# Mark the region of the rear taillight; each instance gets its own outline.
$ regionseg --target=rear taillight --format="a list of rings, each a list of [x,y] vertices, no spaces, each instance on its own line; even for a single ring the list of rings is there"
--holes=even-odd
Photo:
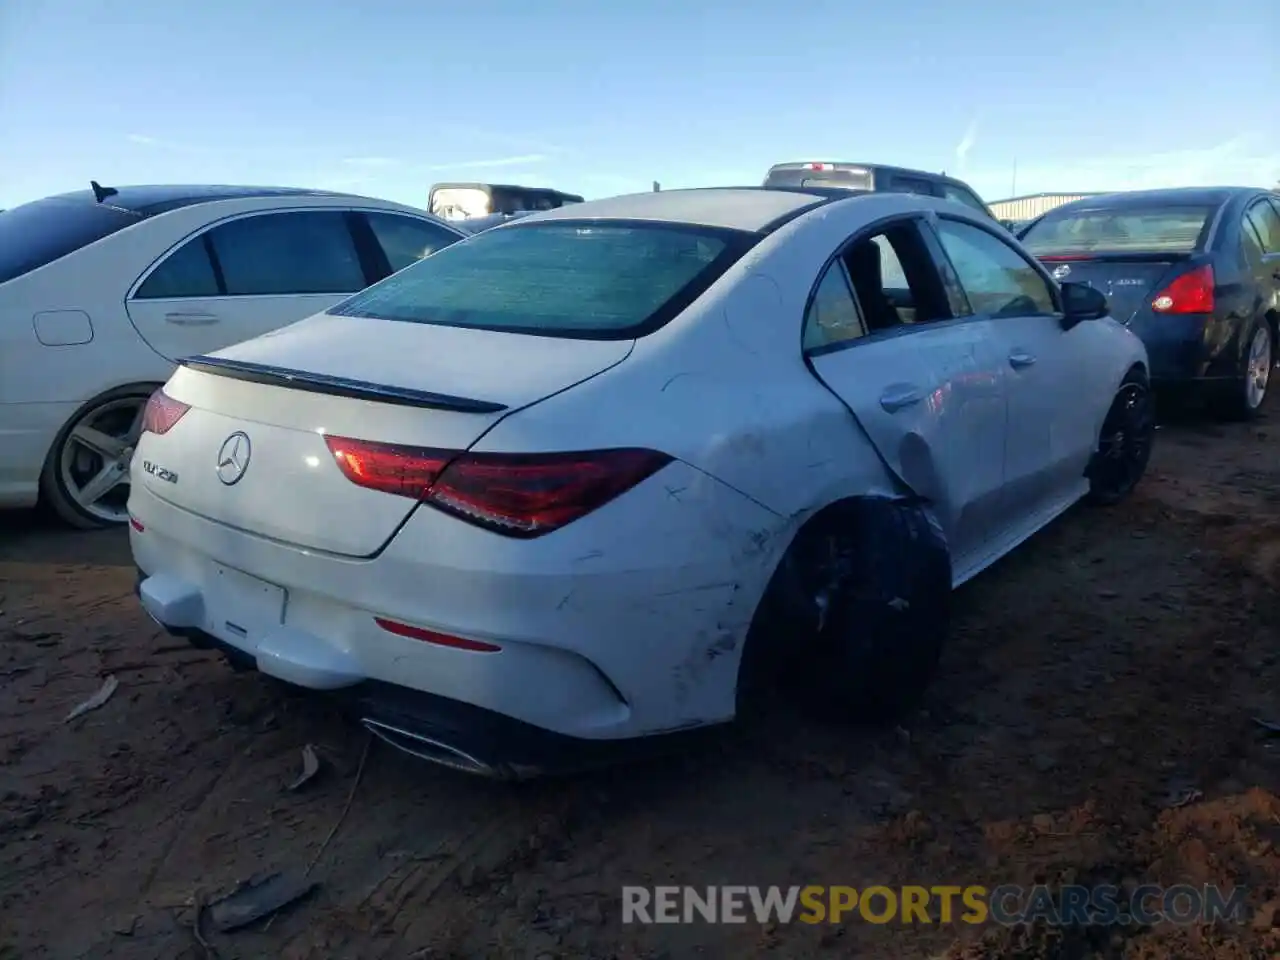
[[[449,460],[457,456],[457,452],[366,441],[331,436],[326,438],[326,443],[343,473],[352,482],[360,486],[387,493],[416,498],[424,497]]]
[[[627,448],[579,452],[536,454],[466,453],[330,437],[325,440],[347,479],[361,486],[403,496],[413,497],[474,524],[509,536],[529,538],[549,533],[605,505],[672,462],[670,456],[650,450]]]
[[[190,406],[174,399],[166,394],[163,389],[158,389],[150,397],[145,408],[141,432],[162,435],[168,432],[189,410]]]
[[[1215,275],[1211,265],[1207,264],[1177,277],[1153,298],[1151,306],[1154,311],[1161,314],[1193,314],[1212,313],[1215,308]]]

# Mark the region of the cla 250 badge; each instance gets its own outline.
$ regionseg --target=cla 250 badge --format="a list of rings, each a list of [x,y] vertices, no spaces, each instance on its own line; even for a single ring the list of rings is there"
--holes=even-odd
[[[145,472],[155,477],[159,480],[175,484],[178,482],[178,474],[175,472],[146,460],[144,460],[142,465]]]

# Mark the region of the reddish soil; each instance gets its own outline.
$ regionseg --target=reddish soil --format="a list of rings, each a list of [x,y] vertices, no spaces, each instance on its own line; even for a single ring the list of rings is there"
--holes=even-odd
[[[1064,960],[1091,958],[1271,958],[1280,949],[1280,741],[1252,721],[1280,715],[1280,412],[1255,425],[1217,427],[1192,418],[1163,427],[1150,475],[1132,501],[1112,510],[1077,509],[960,592],[956,634],[925,711],[903,731],[870,735],[778,714],[677,759],[567,780],[503,787],[436,769],[374,744],[356,784],[367,738],[320,703],[240,673],[159,633],[135,605],[126,540],[118,534],[65,533],[27,513],[0,517],[0,958],[532,958],[839,957]],[[625,925],[619,920],[622,884],[1055,884],[1215,883],[1247,887],[1251,921],[1190,927],[1010,928],[951,925]],[[270,923],[196,939],[192,905],[261,872],[307,868],[320,890]],[[112,674],[120,685],[106,706],[65,724],[65,715]],[[321,759],[321,773],[301,791],[288,791],[308,743]]]

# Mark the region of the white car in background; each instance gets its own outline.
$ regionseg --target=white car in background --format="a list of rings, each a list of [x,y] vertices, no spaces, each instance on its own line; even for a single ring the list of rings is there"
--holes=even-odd
[[[1107,316],[1105,297],[1088,287],[1057,283],[992,219],[951,201],[900,194],[752,188],[667,191],[577,204],[485,230],[292,327],[183,364],[149,403],[133,468],[130,536],[143,608],[171,632],[226,652],[233,663],[342,698],[370,730],[411,753],[474,773],[518,777],[602,758],[650,737],[730,721],[760,684],[794,673],[811,704],[866,718],[897,718],[919,698],[947,635],[949,593],[1083,498],[1110,504],[1127,496],[1144,472],[1154,428],[1143,344]]]
[[[0,212],[0,472],[0,507],[24,507],[44,499],[65,521],[84,528],[125,523],[130,462],[147,397],[171,375],[180,357],[213,351],[304,318],[466,235],[420,210],[375,199],[299,189],[226,186],[125,186],[110,189],[94,183],[91,190],[50,197]]]

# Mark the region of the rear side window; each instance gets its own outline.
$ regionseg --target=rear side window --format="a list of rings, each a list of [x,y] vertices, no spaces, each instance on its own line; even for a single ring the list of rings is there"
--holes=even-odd
[[[928,196],[937,196],[934,183],[926,179],[895,175],[889,181],[888,191]]]
[[[461,239],[454,233],[428,221],[389,213],[367,213],[366,218],[379,244],[386,256],[392,272],[398,271]]]
[[[817,289],[806,313],[802,337],[802,345],[804,350],[813,350],[860,337],[863,333],[862,324],[844,268],[839,259],[830,264]]]
[[[213,249],[224,278],[227,295],[257,295],[344,294],[362,289],[367,284],[355,245],[343,213],[338,211],[293,211],[256,215],[234,220],[214,228],[210,233]]]
[[[135,299],[164,299],[214,297],[220,294],[217,278],[206,245],[205,237],[201,236],[186,242],[161,262],[142,284],[135,295]]]
[[[1171,205],[1158,207],[1091,209],[1047,214],[1033,224],[1021,238],[1024,246],[1035,255],[1110,253],[1192,253],[1197,247],[1214,208],[1202,205]]]
[[[1268,254],[1280,253],[1280,217],[1272,206],[1265,200],[1261,200],[1249,207],[1246,216],[1256,230],[1261,241],[1264,252]]]
[[[142,220],[139,214],[90,201],[53,197],[36,201],[0,212],[0,283],[4,283],[61,258]]]
[[[475,235],[405,269],[329,310],[332,314],[587,339],[628,339],[654,330],[686,307],[754,243],[753,234],[673,224],[652,225],[629,222],[581,222],[550,221],[506,226]]]

